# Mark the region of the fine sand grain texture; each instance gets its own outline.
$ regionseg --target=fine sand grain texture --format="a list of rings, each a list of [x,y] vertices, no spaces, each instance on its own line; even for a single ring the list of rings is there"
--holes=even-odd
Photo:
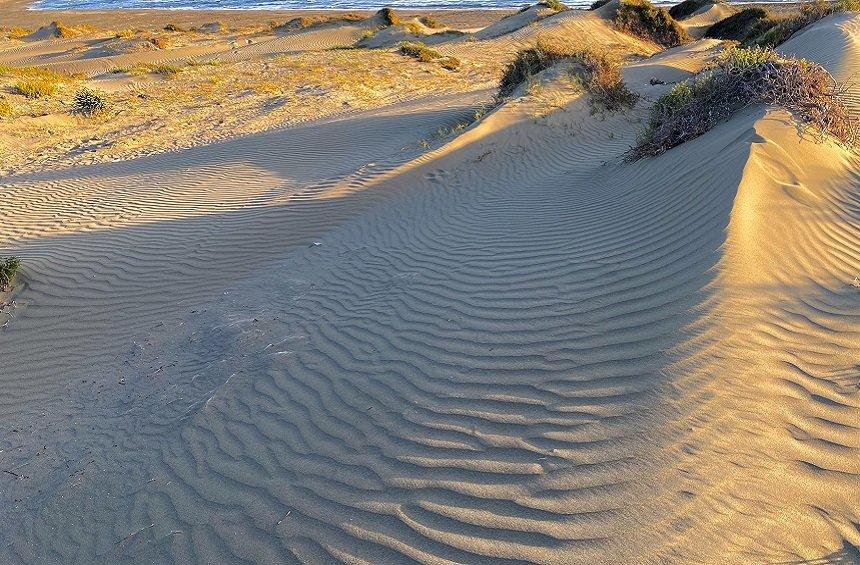
[[[0,303],[0,563],[200,563],[857,563],[860,557],[860,285],[860,161],[854,150],[804,129],[781,108],[754,106],[662,155],[630,162],[625,158],[657,96],[711,64],[726,46],[704,39],[666,51],[613,29],[606,10],[553,12],[537,7],[432,45],[441,55],[463,60],[458,72],[400,55],[395,44],[373,49],[331,49],[362,38],[366,19],[290,31],[174,32],[172,47],[106,53],[108,35],[0,43],[0,63],[82,73],[61,89],[100,86],[122,110],[93,120],[67,113],[60,98],[14,104],[40,116],[57,138],[39,145],[18,114],[1,138],[10,149],[0,181],[0,255],[20,255],[24,269]],[[501,71],[518,50],[545,38],[576,37],[620,56],[624,81],[640,100],[625,112],[599,112],[565,65],[538,74],[506,101],[493,99]],[[860,13],[829,16],[782,44],[779,52],[816,61],[843,82],[860,70]],[[209,57],[218,65],[191,65],[171,79],[145,69],[110,74],[108,65],[196,61]],[[274,82],[283,112],[255,113],[271,92],[234,86]],[[214,97],[195,105],[178,92],[219,77]],[[161,114],[149,121],[127,104],[140,93],[158,101]],[[851,85],[848,104],[859,112],[860,89]],[[220,134],[209,134],[214,122],[231,117]],[[309,89],[301,90],[312,73],[326,75]],[[700,26],[714,6],[689,18]]]

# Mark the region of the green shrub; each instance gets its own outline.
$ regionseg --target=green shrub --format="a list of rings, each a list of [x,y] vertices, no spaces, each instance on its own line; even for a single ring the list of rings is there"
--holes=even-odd
[[[701,135],[743,108],[757,104],[774,104],[790,110],[805,124],[832,135],[844,143],[854,145],[857,138],[857,125],[843,100],[843,90],[821,66],[802,59],[783,58],[770,49],[754,47],[732,49],[725,53],[713,67],[690,80],[678,84],[656,101],[651,110],[648,122],[636,146],[627,156],[631,160],[659,154]]]
[[[610,2],[612,0],[595,0],[590,6],[589,10],[595,10],[600,8],[604,6]]]
[[[689,34],[671,17],[666,9],[654,6],[649,0],[621,0],[615,12],[613,19],[615,26],[620,30],[653,42],[664,47],[675,47],[691,40]]]
[[[763,7],[754,7],[745,9],[717,22],[707,30],[705,37],[718,39],[742,41],[749,35],[752,30],[763,25],[767,28],[771,27],[776,21],[769,11]]]
[[[380,17],[384,26],[392,26],[399,25],[400,19],[398,15],[393,8],[389,7],[384,7],[377,12]]]
[[[860,11],[860,0],[839,0],[835,2],[827,2],[823,0],[817,0],[813,2],[801,4],[799,14],[786,18],[774,21],[771,27],[760,26],[752,31],[744,40],[744,45],[753,45],[767,47],[776,47],[788,39],[799,30],[828,16],[835,13],[849,11]]]
[[[17,82],[14,86],[14,91],[30,99],[36,99],[55,94],[57,90],[57,82],[49,79],[25,79]]]
[[[88,116],[92,116],[104,112],[108,106],[107,100],[103,94],[87,88],[81,88],[75,92],[72,107],[72,112]]]
[[[676,20],[682,19],[691,15],[705,6],[715,3],[721,2],[723,0],[684,0],[684,1],[669,8],[669,15]]]
[[[10,257],[0,258],[0,290],[8,290],[21,264],[19,257],[11,256]]]

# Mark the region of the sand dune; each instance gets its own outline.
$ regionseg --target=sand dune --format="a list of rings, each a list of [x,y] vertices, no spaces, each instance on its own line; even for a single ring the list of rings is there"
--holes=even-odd
[[[0,443],[2,497],[0,559],[13,563],[506,563],[852,563],[860,557],[860,293],[850,282],[860,274],[860,159],[835,141],[815,139],[779,108],[754,107],[658,157],[626,162],[651,100],[712,62],[723,46],[708,39],[656,54],[656,47],[613,30],[601,13],[569,11],[543,18],[534,25],[433,46],[474,62],[505,57],[544,34],[575,33],[633,56],[623,78],[644,100],[630,113],[593,115],[582,91],[564,90],[550,112],[538,92],[511,99],[472,124],[488,93],[479,89],[403,99],[374,108],[198,147],[113,163],[16,174],[0,178],[0,256],[13,251],[25,259],[25,270],[0,314],[4,429]],[[856,72],[860,14],[830,16],[782,45],[781,51],[815,60],[840,79]],[[248,57],[330,45],[355,32],[348,26],[284,35],[235,50]],[[461,133],[433,138],[436,130],[467,124]]]

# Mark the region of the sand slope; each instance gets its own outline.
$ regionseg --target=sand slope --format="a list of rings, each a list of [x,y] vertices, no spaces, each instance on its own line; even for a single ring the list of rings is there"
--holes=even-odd
[[[2,437],[3,530],[12,533],[0,546],[3,560],[30,563],[405,563],[692,563],[852,562],[857,559],[860,487],[860,292],[850,283],[860,272],[860,160],[844,147],[803,137],[789,115],[776,109],[754,108],[658,158],[623,163],[646,106],[629,115],[591,116],[582,95],[570,95],[562,109],[536,119],[537,97],[510,101],[456,138],[425,150],[417,142],[472,115],[481,96],[462,94],[400,104],[319,123],[122,163],[4,178],[0,190],[8,215],[0,231],[0,250],[21,253],[27,264],[0,341],[4,357],[2,414],[17,430]],[[860,15],[830,17],[783,46],[844,74],[860,63],[851,49]],[[704,40],[629,66],[624,75],[632,88],[652,98],[660,92],[648,80],[677,81],[702,68],[719,49]],[[586,27],[597,37],[615,32],[562,13],[540,24]]]

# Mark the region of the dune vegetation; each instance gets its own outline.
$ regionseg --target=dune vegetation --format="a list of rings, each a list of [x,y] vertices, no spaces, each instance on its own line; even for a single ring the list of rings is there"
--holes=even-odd
[[[20,267],[21,262],[19,258],[14,256],[0,258],[0,291],[8,290]]]
[[[655,6],[648,0],[620,0],[613,17],[614,24],[619,30],[650,41],[667,48],[677,46],[687,42],[692,39],[689,35],[674,19],[665,8]]]
[[[786,58],[767,48],[733,48],[718,59],[714,66],[692,79],[677,84],[655,102],[651,109],[647,125],[636,146],[629,154],[632,159],[659,154],[701,135],[742,109],[757,104],[772,104],[789,110],[804,124],[829,135],[848,145],[854,145],[857,138],[857,124],[843,100],[843,90],[821,66],[802,59]]]

